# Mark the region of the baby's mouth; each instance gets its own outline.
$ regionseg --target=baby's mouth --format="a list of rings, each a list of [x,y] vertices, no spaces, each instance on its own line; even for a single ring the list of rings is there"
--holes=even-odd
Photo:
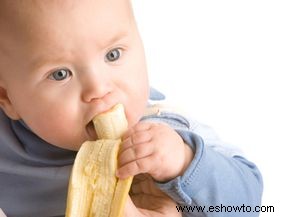
[[[93,122],[94,121],[91,121],[87,124],[86,129],[88,136],[89,134],[89,139],[95,141],[93,140],[97,140],[97,136]]]

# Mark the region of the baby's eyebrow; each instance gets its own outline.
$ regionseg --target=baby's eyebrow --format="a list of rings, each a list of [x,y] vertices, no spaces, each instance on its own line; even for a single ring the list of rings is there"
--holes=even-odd
[[[31,68],[36,69],[40,68],[45,65],[48,64],[55,62],[63,62],[65,58],[66,59],[69,59],[71,55],[71,53],[70,51],[66,52],[62,51],[62,55],[56,55],[59,54],[58,49],[46,49],[46,52],[37,53],[37,55],[30,59],[30,60],[28,63],[30,67]]]
[[[101,47],[105,47],[109,45],[113,44],[120,40],[129,36],[129,35],[128,31],[122,31],[116,34],[113,34],[112,36],[107,39],[106,39],[104,43],[102,43]]]

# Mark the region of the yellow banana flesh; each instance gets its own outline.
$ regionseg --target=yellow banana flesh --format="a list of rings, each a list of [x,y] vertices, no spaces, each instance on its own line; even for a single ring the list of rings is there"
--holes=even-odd
[[[115,175],[117,167],[117,156],[121,140],[120,138],[127,129],[127,121],[122,104],[118,104],[110,110],[95,117],[93,121],[99,140],[95,141],[87,141],[83,143],[76,157],[72,171],[68,191],[66,217],[121,217],[123,214],[124,207],[132,181],[132,177],[120,181]]]

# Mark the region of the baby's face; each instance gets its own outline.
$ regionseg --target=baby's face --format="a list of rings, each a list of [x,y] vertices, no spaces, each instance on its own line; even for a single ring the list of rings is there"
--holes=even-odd
[[[24,1],[16,0],[16,6],[5,7],[5,3],[1,3],[0,16],[0,86],[1,106],[7,115],[14,119],[23,119],[33,132],[48,142],[60,147],[73,150],[77,150],[84,141],[97,139],[90,122],[94,116],[109,109],[117,103],[124,104],[130,127],[138,122],[143,113],[146,106],[148,95],[148,82],[143,47],[136,26],[128,0],[90,0],[74,1],[68,0],[56,1],[30,0]]]

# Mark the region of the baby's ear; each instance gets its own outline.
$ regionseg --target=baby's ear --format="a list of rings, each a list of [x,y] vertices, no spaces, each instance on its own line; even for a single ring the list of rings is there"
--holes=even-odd
[[[11,102],[8,96],[6,89],[0,86],[0,106],[5,113],[8,117],[14,120],[16,120],[20,119],[20,117],[15,110],[14,107]]]

